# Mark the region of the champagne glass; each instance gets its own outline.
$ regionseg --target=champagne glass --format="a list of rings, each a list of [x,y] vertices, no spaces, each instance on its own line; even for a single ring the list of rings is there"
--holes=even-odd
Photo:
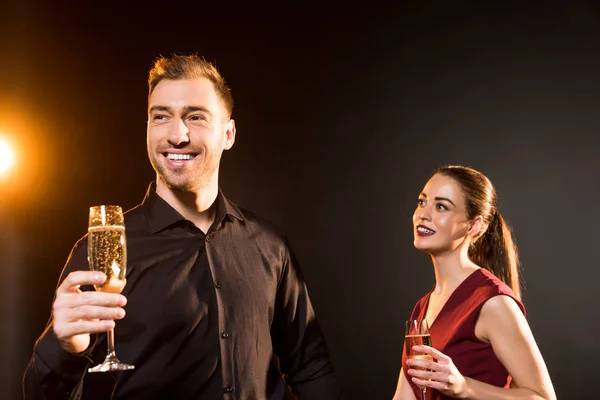
[[[126,284],[126,239],[123,213],[120,206],[108,205],[90,207],[88,233],[88,256],[89,268],[94,271],[99,271],[105,273],[107,277],[106,281],[101,285],[94,285],[96,291],[115,293],[120,293]],[[133,365],[124,364],[117,358],[114,347],[114,328],[107,332],[108,338],[108,350],[105,360],[100,364],[88,369],[88,372],[102,372],[134,369]]]
[[[413,346],[420,345],[431,346],[431,339],[428,324],[426,319],[417,320],[412,320],[406,321],[405,342],[407,359],[420,359],[433,361],[433,357],[427,354],[413,350]],[[422,400],[426,400],[426,387],[420,387],[422,394]],[[424,368],[413,367],[412,368],[414,369],[427,370]]]

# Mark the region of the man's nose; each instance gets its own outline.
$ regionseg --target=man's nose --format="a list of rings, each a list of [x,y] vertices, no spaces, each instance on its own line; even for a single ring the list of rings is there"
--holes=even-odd
[[[189,130],[183,120],[179,119],[176,123],[172,124],[172,126],[168,141],[175,146],[179,146],[189,142]]]

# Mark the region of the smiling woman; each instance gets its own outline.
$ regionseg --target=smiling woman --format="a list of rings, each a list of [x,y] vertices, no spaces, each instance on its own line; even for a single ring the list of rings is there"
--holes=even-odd
[[[480,172],[468,167],[450,165],[437,169],[419,194],[413,217],[415,248],[429,254],[432,259],[436,281],[434,288],[417,302],[409,320],[427,320],[431,342],[427,345],[406,340],[401,370],[394,400],[468,398],[525,399],[534,398],[555,399],[556,397],[545,363],[529,328],[520,294],[518,257],[510,229],[498,210],[496,190],[490,180]]]

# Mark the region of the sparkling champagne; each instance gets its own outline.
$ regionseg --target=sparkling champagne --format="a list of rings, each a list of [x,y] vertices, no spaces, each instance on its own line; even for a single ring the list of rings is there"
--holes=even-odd
[[[108,277],[102,285],[94,285],[97,291],[120,293],[125,285],[127,255],[123,212],[121,206],[111,205],[90,206],[88,229],[88,262],[91,270],[103,272]],[[135,369],[134,365],[122,363],[116,355],[114,344],[114,327],[107,332],[107,352],[105,360],[100,364],[88,369],[89,373],[113,371],[121,371]]]
[[[427,354],[423,354],[412,349],[412,347],[416,345],[420,345],[431,346],[431,338],[429,334],[422,334],[418,335],[405,335],[405,341],[407,358],[415,359],[428,360],[433,361],[433,357]],[[415,369],[425,370],[424,368],[411,367]]]
[[[126,265],[126,249],[125,228],[122,226],[96,226],[88,228],[88,258],[90,269],[95,271],[99,271],[105,273],[107,277],[106,281],[101,285],[94,285],[95,289],[99,291],[114,293],[120,293],[126,283],[125,277]]]
[[[406,321],[405,342],[405,347],[406,355],[408,359],[433,360],[432,356],[413,350],[413,346],[420,345],[431,346],[431,339],[429,331],[429,327],[426,319],[418,319]],[[421,400],[426,400],[426,395],[427,387],[423,386],[420,386],[421,392]],[[425,368],[418,368],[413,366],[409,368],[415,369],[428,370]]]

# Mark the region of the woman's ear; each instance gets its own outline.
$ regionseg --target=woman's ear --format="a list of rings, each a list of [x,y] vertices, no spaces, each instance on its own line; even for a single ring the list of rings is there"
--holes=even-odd
[[[473,219],[469,224],[469,228],[467,232],[467,235],[474,237],[480,236],[479,235],[481,231],[484,227],[484,224],[483,217],[479,215]]]

